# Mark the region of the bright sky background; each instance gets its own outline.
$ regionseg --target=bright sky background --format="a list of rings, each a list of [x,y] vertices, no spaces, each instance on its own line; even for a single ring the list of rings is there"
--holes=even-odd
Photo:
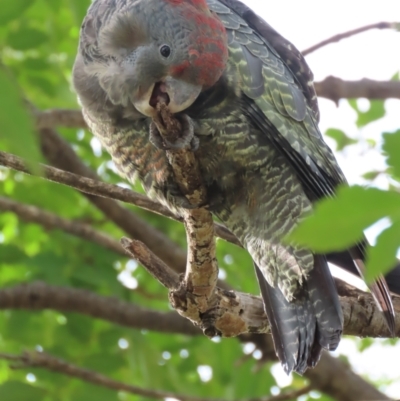
[[[261,0],[242,0],[261,16],[279,32],[293,43],[299,50],[303,50],[333,35],[373,23],[384,21],[400,21],[400,0],[381,0],[377,1],[347,0],[281,0],[277,1]],[[387,30],[372,30],[323,48],[307,56],[307,60],[314,73],[315,80],[321,80],[330,75],[350,80],[356,80],[364,77],[380,80],[387,80],[400,70],[400,33]],[[360,176],[363,172],[378,170],[385,165],[380,152],[368,150],[365,139],[373,137],[379,144],[381,132],[392,132],[400,128],[400,100],[389,100],[385,103],[387,114],[385,118],[358,130],[355,124],[356,113],[342,100],[338,107],[331,101],[320,99],[321,119],[320,127],[322,132],[331,127],[340,128],[350,136],[364,141],[364,150],[354,145],[336,156],[350,183],[362,183]],[[369,376],[373,380],[383,381],[387,379],[393,380],[393,384],[386,387],[382,385],[381,389],[389,396],[400,398],[400,344],[394,347],[384,346],[377,340],[375,345],[360,355],[353,341],[343,340],[335,354],[346,354],[357,373]],[[278,365],[273,371],[280,384],[291,382]],[[388,183],[383,179],[379,179],[375,185],[385,187]],[[368,109],[368,101],[360,101],[358,106]],[[333,148],[334,143],[327,141]],[[374,236],[374,229],[369,233]]]

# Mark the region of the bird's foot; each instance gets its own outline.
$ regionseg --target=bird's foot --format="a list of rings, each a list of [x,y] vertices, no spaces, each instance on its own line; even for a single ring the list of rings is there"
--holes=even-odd
[[[166,150],[178,150],[187,149],[193,151],[193,152],[197,150],[199,146],[199,141],[198,137],[194,133],[194,128],[191,118],[184,114],[179,116],[175,116],[176,120],[177,118],[181,124],[181,128],[179,137],[169,140],[161,135],[156,123],[152,120],[150,127],[150,132],[149,139],[152,144],[159,149]]]

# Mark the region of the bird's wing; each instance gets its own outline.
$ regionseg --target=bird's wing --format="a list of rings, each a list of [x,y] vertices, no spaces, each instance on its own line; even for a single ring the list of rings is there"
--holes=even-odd
[[[337,186],[346,180],[331,150],[324,141],[318,126],[319,113],[317,100],[312,80],[313,76],[304,58],[299,51],[249,8],[238,0],[207,0],[210,8],[219,16],[226,28],[229,42],[230,60],[234,64],[240,78],[241,90],[243,94],[243,111],[257,128],[266,135],[279,152],[283,154],[297,175],[308,197],[312,201],[333,195]],[[387,319],[389,327],[393,326],[394,310],[384,277],[380,278],[370,288]],[[365,240],[350,250],[352,258],[357,261],[360,255],[365,260]],[[358,268],[358,273],[362,275],[362,269]]]
[[[241,89],[244,94],[243,101],[243,112],[247,114],[251,122],[267,135],[275,147],[284,154],[296,173],[312,200],[331,195],[338,184],[347,182],[330,149],[323,140],[317,124],[319,112],[314,89],[312,85],[312,73],[298,50],[281,36],[277,32],[245,5],[236,0],[208,0],[209,7],[219,16],[226,28],[229,40],[230,58],[235,65],[240,77]]]

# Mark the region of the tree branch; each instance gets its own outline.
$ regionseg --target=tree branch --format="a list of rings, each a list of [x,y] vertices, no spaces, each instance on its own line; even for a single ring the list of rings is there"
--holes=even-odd
[[[159,203],[153,201],[146,196],[138,193],[129,189],[124,188],[95,179],[85,177],[49,166],[41,164],[47,179],[51,181],[71,187],[85,194],[93,195],[103,198],[109,198],[111,203],[114,199],[134,205],[143,209],[163,216],[183,223],[183,218],[174,214],[168,209]],[[23,160],[15,155],[0,151],[0,165],[28,174],[32,174],[27,168]],[[218,223],[214,223],[216,236],[241,247],[239,240],[224,226]],[[30,214],[32,217],[32,212],[27,211],[22,212],[23,208],[22,204],[11,206],[12,201],[8,200],[9,208],[13,207],[13,212],[18,213]],[[130,213],[128,210],[124,209],[128,218]],[[38,208],[35,213],[40,214]],[[55,215],[52,219],[56,222]],[[5,208],[5,202],[2,207]],[[40,224],[39,220],[35,221]]]
[[[73,312],[105,320],[122,326],[139,329],[144,329],[161,332],[191,335],[197,335],[202,333],[187,320],[183,318],[174,312],[161,312],[145,308],[111,297],[100,296],[90,291],[67,287],[54,286],[39,281],[31,283],[23,284],[0,290],[0,309],[16,309],[39,310],[50,309],[59,311],[64,313]]]
[[[220,335],[226,337],[237,336],[244,333],[264,333],[269,332],[269,325],[264,310],[261,298],[251,295],[238,292],[222,290],[216,287],[214,294],[209,301],[209,309],[199,315],[197,306],[185,286],[181,286],[177,289],[178,281],[176,276],[169,285],[164,277],[169,275],[170,268],[149,251],[146,246],[135,241],[124,239],[123,245],[125,249],[147,269],[157,280],[170,289],[170,301],[179,314],[188,318],[202,329],[207,336]],[[353,295],[349,297],[347,292],[340,298],[344,316],[344,334],[373,337],[390,337],[389,332],[382,314],[377,307],[371,295],[355,289],[351,291]],[[400,337],[400,298],[395,297],[393,301],[396,312],[396,335]]]
[[[380,401],[391,399],[378,390],[360,376],[353,372],[350,366],[338,358],[333,358],[326,350],[322,355],[320,360],[316,368],[307,370],[304,375],[310,382],[315,389],[327,394],[334,399],[340,401]]]
[[[34,115],[36,119],[36,127],[38,130],[46,128],[54,128],[59,126],[71,128],[79,128],[88,129],[87,125],[80,110],[58,109],[43,110],[45,111],[34,110]]]
[[[319,49],[332,43],[338,42],[344,39],[364,32],[373,29],[395,29],[400,23],[392,22],[381,22],[368,25],[352,30],[335,35],[318,43],[314,45],[309,48],[302,51],[303,57]]]
[[[166,154],[180,191],[194,208],[182,210],[187,237],[188,253],[186,271],[184,280],[181,284],[181,290],[190,295],[199,315],[209,309],[209,300],[214,292],[218,277],[218,271],[214,235],[214,225],[211,213],[205,208],[200,206],[207,204],[207,191],[201,174],[199,165],[189,143],[185,148],[176,150],[167,150]],[[171,144],[178,144],[184,134],[182,123],[170,112],[166,103],[158,103],[157,108],[158,114],[153,120],[163,140]],[[193,127],[186,127],[189,132]]]
[[[73,221],[62,218],[55,214],[43,210],[37,207],[20,203],[4,197],[0,197],[0,210],[5,211],[13,212],[20,218],[25,221],[42,225],[47,230],[58,229],[73,235],[98,244],[103,247],[123,256],[127,255],[120,243],[105,233],[94,229],[91,225],[77,221]]]
[[[322,81],[314,83],[316,91],[318,96],[332,100],[336,103],[343,98],[358,98],[363,97],[369,99],[382,99],[395,98],[400,99],[400,81],[376,81],[365,78],[358,81],[345,81],[339,78],[329,76]]]
[[[119,391],[124,391],[133,394],[151,398],[160,399],[172,398],[184,401],[223,401],[222,399],[204,398],[188,395],[184,395],[167,391],[147,389],[140,387],[127,384],[113,380],[97,372],[79,367],[44,352],[32,351],[34,352],[25,352],[19,355],[0,353],[0,358],[12,362],[11,368],[15,369],[19,369],[31,367],[36,368],[43,368],[49,371],[63,374],[68,376],[77,378],[83,381],[104,387]],[[294,399],[313,390],[309,385],[300,389],[280,394],[276,396],[269,397],[253,398],[247,401],[284,401]]]
[[[113,323],[132,328],[153,330],[158,332],[182,334],[191,336],[198,335],[202,332],[175,312],[160,312],[140,307],[114,298],[101,296],[88,291],[73,288],[54,286],[41,282],[28,283],[0,290],[0,309],[23,309],[34,310],[53,309],[64,313],[73,312],[109,321]],[[313,387],[341,401],[376,400],[388,399],[372,386],[357,375],[342,361],[324,352],[320,362],[315,369],[308,370],[305,375],[310,381]],[[254,342],[268,359],[276,359],[271,337],[252,334],[240,335],[240,340],[244,342]],[[352,302],[354,303],[358,296],[368,296],[368,302],[373,302],[370,296],[357,290],[351,290],[353,295]],[[359,308],[352,313],[350,321],[358,320]],[[400,309],[398,297],[395,301],[396,310]],[[361,312],[361,319],[360,326],[364,325],[364,316]],[[346,316],[345,333],[348,320]],[[334,378],[338,376],[338,381]],[[349,315],[348,311],[345,316]]]
[[[180,220],[166,208],[160,204],[152,201],[148,198],[129,189],[90,178],[79,175],[53,167],[42,164],[40,164],[42,170],[45,178],[51,181],[68,186],[86,194],[117,200],[132,204],[142,208],[173,219]],[[0,152],[0,165],[28,174],[32,174],[26,166],[23,160],[17,156],[1,151]]]
[[[139,217],[113,200],[85,194],[89,201],[102,211],[107,218],[112,221],[128,235],[146,243],[148,247],[165,261],[172,267],[178,271],[184,271],[186,263],[186,252],[164,234],[147,223]],[[53,166],[72,173],[99,181],[99,177],[79,159],[69,144],[63,139],[53,129],[40,129],[39,136],[43,154]]]

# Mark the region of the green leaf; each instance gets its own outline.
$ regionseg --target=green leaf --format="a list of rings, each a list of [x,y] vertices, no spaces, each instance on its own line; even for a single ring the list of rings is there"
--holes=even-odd
[[[391,226],[381,232],[376,241],[376,245],[368,249],[367,255],[366,272],[365,277],[367,282],[371,282],[381,274],[383,274],[387,272],[396,265],[397,261],[396,255],[398,250],[400,247],[400,220],[395,220]]]
[[[13,381],[8,381],[1,385],[0,386],[0,399],[6,401],[42,401],[46,395],[46,391],[37,387],[32,386],[21,382]]]
[[[48,35],[42,31],[37,29],[31,28],[27,28],[23,27],[17,31],[10,33],[7,38],[8,45],[15,49],[20,50],[26,50],[38,47],[44,43],[48,40]]]
[[[383,171],[370,171],[363,174],[362,173],[362,177],[366,180],[372,181],[376,179],[377,177],[383,173]]]
[[[346,146],[351,145],[357,143],[357,140],[351,138],[346,135],[342,130],[334,128],[329,128],[325,133],[325,135],[335,140],[336,144],[336,150],[339,151],[343,150]]]
[[[400,178],[400,130],[393,133],[384,133],[383,138],[384,142],[382,146],[383,151],[387,154],[387,163],[392,169],[392,173],[398,178]]]
[[[317,203],[314,214],[313,214],[300,223],[298,227],[286,238],[300,245],[306,246],[317,252],[327,252],[346,249],[349,246],[362,239],[364,230],[378,220],[385,217],[389,217],[400,218],[400,194],[393,191],[385,191],[374,188],[365,188],[358,186],[351,187],[343,187],[338,190],[336,198],[325,199]]]
[[[29,8],[34,2],[34,0],[0,0],[0,25],[7,23],[12,20],[21,16],[25,10]]]
[[[384,102],[381,100],[369,100],[370,104],[369,110],[365,112],[360,110],[358,107],[356,100],[353,99],[348,101],[350,105],[357,113],[358,117],[356,123],[357,127],[360,128],[366,126],[366,125],[383,117],[385,114]]]
[[[33,133],[33,122],[31,117],[23,106],[17,87],[6,73],[0,69],[0,130],[2,142],[6,144],[6,149],[11,152],[23,157],[37,172],[37,167],[34,163],[40,161],[40,154],[37,140]]]

